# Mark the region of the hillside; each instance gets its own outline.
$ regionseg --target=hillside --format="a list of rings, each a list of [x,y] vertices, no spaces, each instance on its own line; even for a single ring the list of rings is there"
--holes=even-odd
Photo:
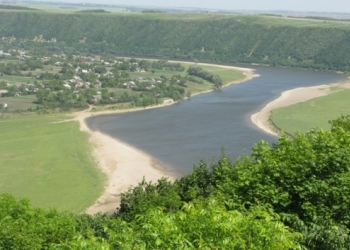
[[[320,20],[298,20],[280,17],[231,15],[190,14],[117,14],[113,13],[95,14],[88,13],[62,14],[28,11],[17,11],[9,12],[3,11],[0,16],[1,25],[0,30],[1,43],[4,48],[15,46],[28,47],[36,44],[40,47],[44,46],[52,50],[62,49],[66,52],[81,51],[88,51],[92,53],[101,53],[108,52],[116,54],[149,56],[229,62],[257,63],[329,70],[350,71],[350,26],[348,22]]]

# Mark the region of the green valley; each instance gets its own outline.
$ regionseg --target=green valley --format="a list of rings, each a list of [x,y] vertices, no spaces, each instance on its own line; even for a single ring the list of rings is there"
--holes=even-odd
[[[275,124],[294,136],[283,135],[271,145],[264,141],[254,144],[251,151],[234,160],[227,156],[223,148],[221,157],[210,164],[199,159],[192,172],[173,181],[164,177],[152,183],[145,178],[135,186],[121,192],[118,185],[123,179],[121,154],[137,159],[136,150],[130,151],[131,146],[123,142],[124,148],[115,147],[114,139],[103,134],[102,129],[85,129],[91,136],[81,131],[84,126],[83,119],[98,112],[133,108],[137,110],[173,103],[203,92],[219,90],[226,85],[254,77],[251,72],[245,73],[228,67],[219,67],[203,63],[231,64],[236,63],[257,64],[350,73],[350,22],[346,19],[311,17],[293,17],[269,14],[251,15],[202,12],[194,13],[168,13],[151,9],[138,13],[128,13],[126,8],[107,8],[79,6],[41,5],[35,2],[33,6],[0,4],[0,249],[102,249],[200,249],[349,250],[350,241],[350,116],[343,116],[349,113],[349,90],[336,89],[329,95],[273,111],[272,119]],[[113,212],[90,215],[83,212],[94,203],[98,205],[113,205]],[[169,119],[168,130],[156,130],[157,133],[174,133],[178,117],[157,115],[164,120]],[[149,166],[157,170],[155,160],[147,155],[139,165],[147,173]],[[248,97],[226,96],[227,100],[236,98],[230,105],[245,105]],[[180,141],[175,146],[190,151],[195,149]],[[131,177],[135,172],[133,164],[124,169]],[[109,199],[110,195],[121,199],[118,207]],[[187,127],[197,132],[200,124],[193,122]],[[80,111],[80,120],[71,118],[74,111]],[[144,131],[145,122],[141,123],[143,127],[139,130],[151,138],[149,130]],[[226,111],[222,114],[232,120],[237,117]],[[104,155],[93,154],[93,149],[103,151]],[[214,117],[205,114],[205,123]],[[173,140],[160,138],[170,145]],[[195,114],[181,114],[186,119]],[[233,125],[229,132],[238,133]],[[105,139],[91,142],[92,137]],[[101,158],[105,157],[107,163],[100,163]],[[213,105],[222,105],[217,100]],[[117,158],[107,158],[111,154]]]

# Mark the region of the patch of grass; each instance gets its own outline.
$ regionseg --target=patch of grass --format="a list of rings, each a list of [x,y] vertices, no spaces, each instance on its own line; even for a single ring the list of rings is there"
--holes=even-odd
[[[222,79],[224,84],[227,84],[231,82],[239,80],[244,78],[244,74],[240,71],[237,70],[227,69],[217,67],[209,66],[201,66],[200,64],[200,67],[207,71],[211,72],[211,73],[219,75]]]
[[[28,108],[37,106],[38,105],[33,102],[37,100],[37,99],[35,95],[27,95],[23,96],[13,97],[8,97],[0,98],[0,102],[3,103],[7,103],[8,105],[8,109],[9,111],[20,110],[27,110]]]
[[[292,134],[298,130],[303,133],[315,127],[318,127],[326,130],[330,129],[329,120],[335,119],[343,115],[350,115],[350,90],[344,89],[326,96],[320,97],[286,107],[273,110],[271,118],[275,125],[284,131]]]
[[[0,193],[10,193],[17,197],[28,197],[35,206],[46,208],[55,207],[61,211],[82,212],[97,199],[103,190],[104,177],[98,169],[91,155],[92,149],[88,142],[88,135],[79,131],[79,123],[73,121],[67,122],[58,122],[70,117],[59,115],[12,115],[6,118],[0,118]]]
[[[12,83],[25,84],[28,82],[33,84],[36,79],[31,78],[33,77],[18,76],[14,75],[7,75],[5,76],[0,76],[0,82],[3,81]]]

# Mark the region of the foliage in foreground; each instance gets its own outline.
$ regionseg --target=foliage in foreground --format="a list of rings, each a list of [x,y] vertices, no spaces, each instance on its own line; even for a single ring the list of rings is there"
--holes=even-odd
[[[257,206],[243,212],[230,209],[230,201],[224,204],[213,200],[204,201],[193,203],[184,203],[180,209],[173,213],[165,213],[161,207],[149,210],[145,213],[138,215],[129,223],[118,218],[113,218],[101,215],[93,217],[86,215],[71,215],[58,212],[54,210],[46,211],[39,209],[31,208],[27,200],[16,201],[10,194],[0,196],[1,211],[0,216],[1,225],[0,236],[0,248],[5,249],[134,249],[277,249],[301,249],[296,239],[301,238],[301,234],[289,230],[280,220],[278,215],[262,207]]]
[[[0,197],[0,221],[1,225],[0,246],[4,248],[23,249],[27,246],[32,249],[174,249],[338,249],[349,249],[350,243],[349,231],[350,227],[350,116],[331,121],[332,131],[315,129],[303,134],[298,134],[293,138],[281,137],[278,142],[270,147],[264,141],[253,146],[252,154],[233,162],[224,156],[210,167],[203,161],[195,168],[193,173],[172,183],[163,178],[154,184],[143,181],[136,187],[123,194],[120,208],[114,215],[71,215],[31,208],[25,200],[16,201],[7,194]]]

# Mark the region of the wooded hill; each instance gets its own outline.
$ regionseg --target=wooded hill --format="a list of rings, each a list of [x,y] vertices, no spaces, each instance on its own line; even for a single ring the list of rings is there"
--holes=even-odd
[[[347,22],[320,20],[296,20],[280,17],[258,16],[194,14],[188,15],[164,14],[160,13],[152,14],[115,14],[111,13],[97,14],[86,13],[62,14],[39,12],[15,12],[2,12],[0,16],[0,35],[4,49],[13,46],[21,46],[26,48],[35,44],[46,47],[52,50],[62,49],[67,52],[81,50],[93,53],[109,53],[139,56],[148,56],[230,62],[259,63],[263,64],[331,70],[350,71],[350,26]],[[41,37],[39,44],[37,37]]]

